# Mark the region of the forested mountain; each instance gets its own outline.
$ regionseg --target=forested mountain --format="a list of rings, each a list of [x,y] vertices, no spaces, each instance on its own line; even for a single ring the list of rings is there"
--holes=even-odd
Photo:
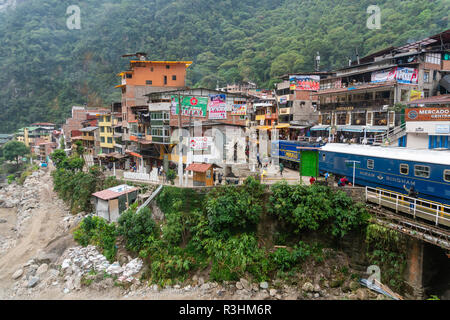
[[[121,58],[121,54],[145,51],[152,60],[172,60],[179,59],[195,61],[188,71],[188,86],[216,87],[217,80],[220,85],[245,80],[256,82],[261,87],[272,88],[277,76],[287,72],[308,71],[313,69],[315,52],[320,51],[322,70],[345,66],[349,57],[354,58],[356,48],[361,56],[385,47],[420,39],[449,28],[450,0],[376,0],[381,10],[381,30],[370,30],[366,27],[367,7],[373,4],[372,0],[132,0],[21,0],[15,7],[0,12],[0,132],[10,132],[35,120],[60,122],[69,115],[71,105],[82,105],[87,101],[92,106],[105,105],[120,98],[120,91],[113,86],[119,83],[117,73],[127,68],[127,59]],[[78,5],[81,10],[81,29],[69,30],[66,25],[66,10],[69,5]]]

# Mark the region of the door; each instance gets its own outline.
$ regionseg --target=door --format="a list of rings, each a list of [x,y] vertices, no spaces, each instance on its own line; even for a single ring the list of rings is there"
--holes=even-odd
[[[312,176],[317,177],[318,173],[318,151],[301,151],[301,160],[300,164],[301,176]]]

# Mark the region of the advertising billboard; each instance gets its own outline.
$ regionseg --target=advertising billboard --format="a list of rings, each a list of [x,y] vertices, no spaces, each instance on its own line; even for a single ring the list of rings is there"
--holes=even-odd
[[[320,88],[320,76],[310,75],[292,75],[289,77],[290,85],[290,90],[309,90],[318,91]]]

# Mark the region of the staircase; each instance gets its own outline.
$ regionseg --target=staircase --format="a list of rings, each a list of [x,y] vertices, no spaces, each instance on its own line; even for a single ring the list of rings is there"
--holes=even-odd
[[[398,139],[406,135],[406,124],[404,123],[401,125],[390,129],[385,133],[377,135],[373,138],[369,138],[367,142],[372,142],[373,145],[392,145],[397,142]]]

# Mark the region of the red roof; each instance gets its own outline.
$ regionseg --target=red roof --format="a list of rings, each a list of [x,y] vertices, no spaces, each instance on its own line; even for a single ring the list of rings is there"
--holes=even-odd
[[[94,196],[103,200],[108,200],[112,199],[117,198],[122,195],[136,191],[139,188],[132,188],[122,192],[118,192],[108,189],[97,192],[92,194]]]
[[[198,163],[191,163],[186,169],[187,171],[200,172],[205,172],[212,167],[215,167],[220,168],[220,167],[214,164]]]

